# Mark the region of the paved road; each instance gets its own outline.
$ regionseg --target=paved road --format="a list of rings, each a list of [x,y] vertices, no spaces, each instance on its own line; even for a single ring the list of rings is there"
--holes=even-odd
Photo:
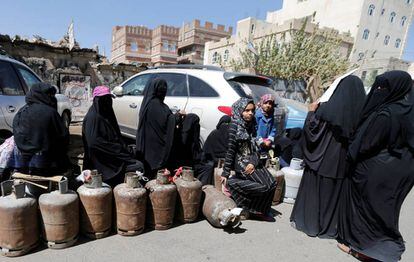
[[[124,237],[113,235],[104,239],[93,241],[81,239],[76,246],[63,250],[52,250],[40,248],[33,253],[20,258],[11,259],[0,257],[0,261],[26,262],[64,262],[97,261],[101,262],[144,261],[224,261],[228,262],[237,261],[339,261],[357,261],[338,250],[335,241],[311,238],[291,228],[289,221],[292,205],[282,204],[273,208],[280,213],[275,223],[270,223],[255,221],[244,221],[239,232],[228,232],[214,228],[205,220],[200,221],[192,224],[180,225],[166,231],[151,231],[135,237]],[[404,204],[401,214],[400,229],[406,241],[406,251],[403,257],[403,261],[414,261],[414,228],[413,224],[414,212],[414,192],[411,192]],[[79,147],[81,143],[80,137],[72,137],[73,156],[80,154]],[[73,135],[80,134],[80,126],[75,126],[70,128]]]
[[[337,249],[335,241],[311,238],[291,228],[288,221],[292,206],[288,204],[282,204],[273,208],[282,214],[277,217],[277,222],[270,223],[255,221],[244,221],[239,232],[226,232],[220,229],[215,229],[205,220],[200,221],[192,224],[180,225],[166,231],[151,231],[135,237],[123,237],[115,235],[100,240],[90,241],[83,239],[75,246],[64,250],[39,249],[30,255],[15,259],[0,257],[0,261],[26,262],[95,261],[103,262],[124,261],[224,261],[228,262],[239,261],[357,261]],[[414,216],[414,192],[411,192],[404,205],[401,213],[400,226],[401,231],[406,241],[406,251],[403,257],[403,261],[414,261],[414,228],[412,223]]]

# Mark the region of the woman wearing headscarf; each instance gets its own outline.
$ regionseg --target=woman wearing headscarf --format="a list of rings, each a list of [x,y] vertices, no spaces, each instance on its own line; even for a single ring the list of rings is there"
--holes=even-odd
[[[203,153],[202,162],[196,166],[196,172],[197,178],[201,181],[203,185],[214,184],[214,169],[217,165],[219,159],[224,159],[227,150],[228,142],[229,125],[231,121],[231,117],[227,115],[223,115],[220,119],[216,127],[216,129],[211,132],[207,138],[203,148]]]
[[[259,160],[259,149],[256,143],[255,108],[253,100],[248,98],[241,98],[232,105],[232,120],[229,132],[229,139],[222,176],[223,183],[229,188],[232,197],[238,206],[242,208],[253,216],[266,221],[275,221],[270,213],[271,204],[276,186],[276,182],[267,169],[262,166]],[[230,176],[231,169],[235,171],[234,175]]]
[[[356,128],[365,99],[365,93],[362,81],[357,77],[352,75],[345,78],[340,82],[329,101],[321,104],[311,104],[304,128],[304,145],[303,152],[305,168],[290,219],[296,228],[310,236],[324,238],[333,238],[337,237],[338,204],[347,167],[346,156],[350,140]]]
[[[404,241],[399,230],[399,218],[400,210],[404,200],[414,185],[414,100],[411,76],[407,73],[402,71],[391,71],[377,76],[366,101],[354,140],[350,146],[348,156],[351,163],[351,169],[344,185],[338,225],[339,241],[346,245],[338,245],[341,249],[363,259],[367,257],[381,261],[399,261],[405,249]]]
[[[113,186],[123,182],[125,173],[139,171],[143,172],[143,167],[142,163],[134,159],[134,156],[128,151],[127,147],[122,138],[120,130],[112,106],[112,96],[108,87],[104,86],[97,86],[93,92],[93,103],[83,121],[82,131],[82,135],[85,153],[83,169],[97,169],[103,176],[103,180],[110,185]]]
[[[26,95],[26,105],[19,110],[13,121],[13,130],[15,143],[18,151],[14,153],[15,167],[18,171],[34,175],[49,176],[64,172],[70,167],[70,163],[66,154],[69,142],[69,133],[57,111],[56,89],[52,85],[45,83],[39,83],[33,85]]]

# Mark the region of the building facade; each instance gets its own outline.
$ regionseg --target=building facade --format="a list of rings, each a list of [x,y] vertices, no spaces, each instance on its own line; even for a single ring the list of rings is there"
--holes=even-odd
[[[166,64],[176,64],[178,55],[177,54],[178,37],[179,33],[179,28],[170,26],[161,25],[153,30],[152,40],[151,63],[156,66]]]
[[[390,64],[395,64],[395,60],[389,60],[392,58],[402,59],[405,46],[407,42],[408,34],[412,20],[414,8],[413,0],[349,0],[345,1],[333,0],[284,0],[282,9],[272,12],[268,12],[266,20],[269,22],[279,24],[289,19],[305,17],[312,17],[314,22],[319,23],[320,26],[327,26],[332,27],[342,32],[348,32],[355,40],[353,48],[349,58],[352,63],[359,65],[361,69],[377,67],[380,73],[388,68]]]
[[[232,33],[233,28],[229,27],[226,31],[225,25],[217,25],[215,28],[213,23],[206,21],[202,26],[199,20],[193,20],[192,22],[184,24],[180,29],[179,33],[178,44],[178,63],[203,64],[204,54],[204,47],[206,42],[213,41],[219,41],[221,38],[230,37]]]
[[[277,41],[290,41],[290,32],[301,29],[305,19],[294,19],[288,20],[281,24],[276,24],[250,17],[237,22],[236,34],[230,37],[224,38],[217,42],[207,42],[205,46],[204,64],[220,66],[228,70],[232,70],[233,62],[239,58],[241,52],[247,49],[249,43],[257,45],[267,37],[272,35],[275,36]],[[321,34],[326,31],[335,31],[342,40],[340,50],[341,55],[347,57],[351,51],[353,46],[353,38],[348,35],[350,34],[340,34],[335,30],[328,28],[319,28],[317,24],[309,22],[305,26],[305,31],[310,33],[318,30]]]
[[[143,64],[147,64],[151,62],[151,52],[152,38],[153,30],[147,28],[143,26],[115,26],[112,31],[111,63],[124,63],[128,64],[132,63]]]

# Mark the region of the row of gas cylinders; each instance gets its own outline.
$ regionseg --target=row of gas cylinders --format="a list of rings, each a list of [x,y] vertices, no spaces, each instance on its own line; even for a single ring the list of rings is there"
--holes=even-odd
[[[202,186],[201,182],[194,178],[193,171],[189,168],[184,168],[179,176],[171,178],[167,170],[159,170],[156,179],[149,181],[144,188],[139,181],[144,178],[140,173],[126,173],[125,182],[117,186],[112,191],[111,187],[102,182],[102,177],[96,171],[92,171],[91,182],[85,184],[78,188],[77,193],[68,189],[67,179],[59,182],[59,190],[41,195],[38,200],[25,196],[25,184],[10,180],[2,183],[2,197],[0,197],[0,247],[2,255],[9,256],[19,256],[27,253],[38,245],[41,235],[44,242],[51,248],[59,249],[71,246],[78,240],[79,232],[92,239],[102,238],[109,235],[114,220],[118,234],[125,236],[137,235],[143,232],[146,226],[158,230],[165,230],[171,227],[175,219],[181,222],[187,223],[195,221],[198,217],[204,191],[204,199],[202,209],[204,215],[211,224],[216,227],[231,226],[236,227],[240,222],[240,211],[233,200],[227,197],[213,186]]]

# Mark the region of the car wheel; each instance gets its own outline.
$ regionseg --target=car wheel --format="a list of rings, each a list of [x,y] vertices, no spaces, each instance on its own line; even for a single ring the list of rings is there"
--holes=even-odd
[[[65,127],[68,128],[69,128],[71,120],[69,113],[65,111],[65,112],[62,113],[62,120],[64,124]]]

